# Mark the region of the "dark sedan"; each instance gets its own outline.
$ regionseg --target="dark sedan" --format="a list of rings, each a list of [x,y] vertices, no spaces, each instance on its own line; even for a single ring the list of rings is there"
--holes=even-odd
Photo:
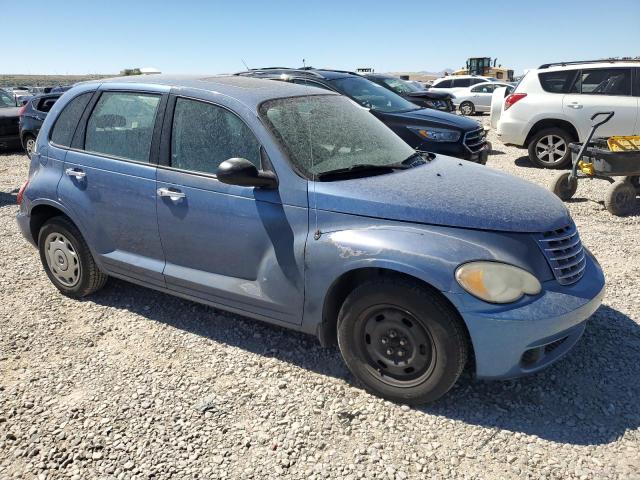
[[[17,101],[13,95],[3,90],[0,90],[0,149],[16,149],[20,147],[19,128],[19,116],[21,108],[18,105]]]
[[[487,161],[489,149],[485,130],[474,120],[453,114],[432,109],[421,108],[389,90],[353,72],[322,69],[302,69],[268,68],[238,73],[237,75],[283,81],[325,89],[345,95],[369,111],[391,129],[408,144],[416,150],[443,154],[483,164]]]
[[[47,94],[38,96],[31,99],[25,106],[20,115],[19,130],[21,143],[30,159],[35,145],[35,141],[41,126],[50,110],[62,93],[56,94]]]
[[[369,74],[364,77],[386,88],[415,104],[424,108],[430,108],[452,113],[455,109],[452,100],[452,95],[448,93],[431,91],[419,87],[413,83],[401,79],[390,75],[378,74]]]

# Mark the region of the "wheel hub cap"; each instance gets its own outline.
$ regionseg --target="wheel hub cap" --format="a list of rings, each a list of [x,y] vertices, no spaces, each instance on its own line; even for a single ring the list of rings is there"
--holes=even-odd
[[[565,155],[567,151],[567,145],[562,137],[555,135],[547,135],[539,140],[536,145],[536,154],[540,161],[551,164],[559,162]]]
[[[50,233],[45,240],[45,255],[48,267],[55,279],[63,285],[67,287],[72,287],[76,285],[80,278],[81,268],[78,255],[75,249],[69,240],[63,235],[59,233]]]

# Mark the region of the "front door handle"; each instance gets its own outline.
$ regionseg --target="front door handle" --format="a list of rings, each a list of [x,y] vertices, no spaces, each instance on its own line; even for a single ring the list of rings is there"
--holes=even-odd
[[[64,171],[67,176],[74,177],[77,179],[83,179],[86,177],[86,173],[80,169],[68,168]]]
[[[161,188],[157,189],[157,192],[158,196],[163,197],[169,197],[171,200],[176,201],[182,199],[186,197],[186,194],[180,191],[167,188],[162,187],[164,188]]]
[[[580,109],[583,108],[583,105],[576,102],[571,102],[573,103],[569,103],[568,106],[570,108],[576,109]]]

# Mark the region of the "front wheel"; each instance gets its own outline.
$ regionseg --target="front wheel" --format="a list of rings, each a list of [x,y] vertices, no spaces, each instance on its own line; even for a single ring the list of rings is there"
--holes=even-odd
[[[467,360],[468,348],[466,334],[460,318],[453,308],[436,293],[413,282],[400,279],[378,279],[369,281],[357,287],[346,299],[340,311],[338,321],[338,343],[345,362],[352,373],[371,393],[396,402],[408,404],[420,404],[435,401],[449,391],[459,377]]]
[[[461,114],[467,116],[473,115],[475,111],[475,107],[473,103],[469,101],[465,101],[460,104],[459,109]]]
[[[102,288],[108,277],[97,266],[86,242],[74,224],[65,217],[54,217],[46,222],[41,229],[38,236],[38,243],[41,261],[49,278],[56,288],[64,294],[74,298],[80,298],[90,294]]]

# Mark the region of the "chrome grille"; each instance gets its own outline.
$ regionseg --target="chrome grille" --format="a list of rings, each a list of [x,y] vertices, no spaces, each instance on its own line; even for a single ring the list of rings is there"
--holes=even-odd
[[[572,224],[562,228],[544,233],[538,236],[538,242],[558,282],[563,285],[568,285],[576,282],[583,276],[586,265],[586,255],[575,225]]]
[[[466,148],[473,153],[480,151],[486,143],[486,131],[482,128],[477,129],[469,132],[467,132],[464,136],[463,142]]]

